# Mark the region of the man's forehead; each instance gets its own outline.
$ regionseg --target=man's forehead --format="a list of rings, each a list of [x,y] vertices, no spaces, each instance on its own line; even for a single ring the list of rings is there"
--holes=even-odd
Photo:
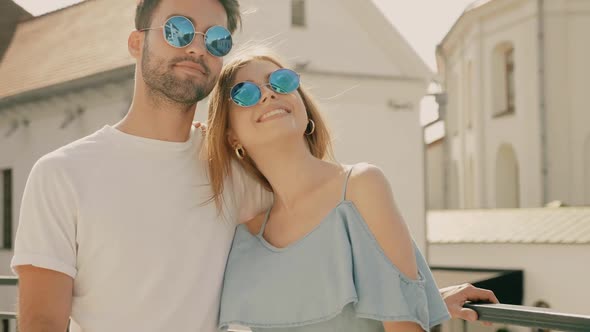
[[[155,15],[162,23],[169,18],[175,16],[184,16],[191,20],[197,27],[202,25],[208,27],[214,25],[218,25],[227,26],[227,15],[223,6],[219,0],[162,0],[159,7],[157,9]]]

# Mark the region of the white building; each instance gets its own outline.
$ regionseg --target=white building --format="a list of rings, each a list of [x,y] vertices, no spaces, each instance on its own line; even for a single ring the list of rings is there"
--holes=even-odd
[[[429,176],[431,184],[441,184],[431,190],[439,196],[431,199],[437,208],[495,208],[538,207],[556,199],[572,206],[590,205],[590,126],[590,114],[587,104],[587,90],[590,73],[590,45],[587,41],[587,33],[590,29],[590,2],[586,0],[478,0],[464,12],[437,48],[439,70],[447,99],[445,110],[446,138],[443,144],[430,150],[444,149],[443,158],[436,157],[434,151],[428,158],[443,171]]]
[[[302,75],[302,82],[310,88],[324,109],[336,139],[335,146],[337,158],[343,162],[369,161],[382,167],[392,184],[399,205],[420,247],[425,248],[424,162],[422,136],[418,118],[418,106],[433,75],[403,38],[371,1],[343,0],[306,1],[302,0],[245,0],[241,2],[244,14],[243,32],[235,37],[238,47],[253,39],[271,43]],[[127,52],[127,36],[133,28],[134,1],[95,0],[89,1],[19,23],[11,40],[6,38],[2,41],[10,44],[0,61],[0,167],[13,187],[2,194],[11,203],[4,207],[3,231],[9,239],[16,230],[21,196],[29,173],[35,161],[44,154],[122,118],[131,102],[134,62]],[[14,292],[0,289],[0,310],[13,310]],[[0,254],[0,275],[10,275],[9,262],[12,254],[9,245]],[[206,103],[201,103],[196,118],[206,120]],[[2,16],[13,16],[17,9],[2,12]],[[0,3],[12,3],[8,0],[0,0]]]
[[[453,283],[493,279],[495,271],[520,272],[519,287],[500,286],[517,294],[521,304],[528,306],[548,305],[557,311],[589,315],[586,299],[590,294],[590,287],[571,278],[590,276],[590,207],[543,207],[549,202],[560,201],[569,206],[590,205],[590,126],[590,113],[586,103],[588,82],[590,75],[590,44],[586,33],[590,30],[590,0],[487,0],[475,2],[464,11],[437,48],[437,61],[443,92],[439,97],[445,129],[444,137],[429,144],[427,151],[428,218],[427,223],[429,263],[433,266],[450,267],[454,274],[444,270],[435,272],[441,287],[446,284],[445,277]],[[443,331],[495,331],[499,326],[487,328],[480,325],[452,322],[444,326]],[[510,331],[531,331],[531,329],[510,327]]]

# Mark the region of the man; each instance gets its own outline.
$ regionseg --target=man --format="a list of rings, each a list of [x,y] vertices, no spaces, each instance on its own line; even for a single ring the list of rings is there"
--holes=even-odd
[[[192,124],[197,103],[209,94],[222,67],[223,48],[231,40],[223,39],[216,44],[209,42],[209,31],[235,31],[240,22],[238,0],[143,0],[138,4],[134,31],[130,34],[128,42],[129,53],[137,60],[133,101],[126,118],[114,126],[106,126],[93,134],[50,153],[36,163],[29,177],[23,198],[15,251],[12,265],[19,276],[19,327],[21,332],[42,331],[64,331],[71,316],[71,331],[110,331],[215,331],[223,272],[234,229],[231,223],[218,220],[214,204],[205,205],[210,193],[204,164],[198,157],[203,137],[193,133]],[[447,293],[447,304],[455,316],[462,314],[460,307],[467,298],[494,299],[493,294],[473,293],[457,287]],[[262,203],[254,201],[254,205],[238,201],[228,208],[229,212],[254,210]],[[194,26],[195,34],[182,34],[190,25]]]

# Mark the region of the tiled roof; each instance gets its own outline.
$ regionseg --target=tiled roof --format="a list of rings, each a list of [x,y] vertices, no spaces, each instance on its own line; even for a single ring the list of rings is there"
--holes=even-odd
[[[482,6],[494,0],[476,0],[471,3],[465,8],[464,12],[467,12]]]
[[[126,45],[128,36],[133,27],[136,0],[87,0],[78,4],[31,19],[18,25],[13,40],[0,63],[0,107],[5,103],[9,104],[20,98],[28,99],[30,95],[38,96],[41,89],[46,94],[50,87],[63,87],[65,83],[76,85],[81,78],[96,78],[96,74],[118,72],[119,68],[125,67],[127,73],[136,62],[128,53]],[[386,37],[387,43],[381,45],[385,54],[397,56],[396,61],[401,61],[408,77],[417,77],[421,80],[428,80],[432,74],[429,69],[392,25],[382,14],[372,1],[342,0],[348,10],[355,11],[363,10],[363,15],[358,16],[360,24],[375,23],[372,28]]]
[[[18,25],[12,42],[0,64],[0,99],[20,94],[24,92],[43,88],[57,84],[70,81],[134,64],[133,60],[125,47],[111,47],[115,45],[126,45],[128,36],[133,28],[135,1],[129,0],[89,0],[74,6],[22,22]]]
[[[470,210],[443,210],[431,211],[427,213],[428,232],[427,237],[430,244],[474,243],[504,243],[557,244],[590,244],[590,207],[563,207],[561,208],[512,209]]]

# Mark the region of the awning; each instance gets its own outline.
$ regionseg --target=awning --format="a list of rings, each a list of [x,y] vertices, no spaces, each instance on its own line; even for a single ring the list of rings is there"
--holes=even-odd
[[[433,266],[431,269],[438,286],[442,288],[454,285],[459,285],[465,283],[470,283],[476,287],[492,290],[501,303],[505,304],[522,305],[523,301],[524,278],[522,270],[479,269],[475,268],[449,267]]]

